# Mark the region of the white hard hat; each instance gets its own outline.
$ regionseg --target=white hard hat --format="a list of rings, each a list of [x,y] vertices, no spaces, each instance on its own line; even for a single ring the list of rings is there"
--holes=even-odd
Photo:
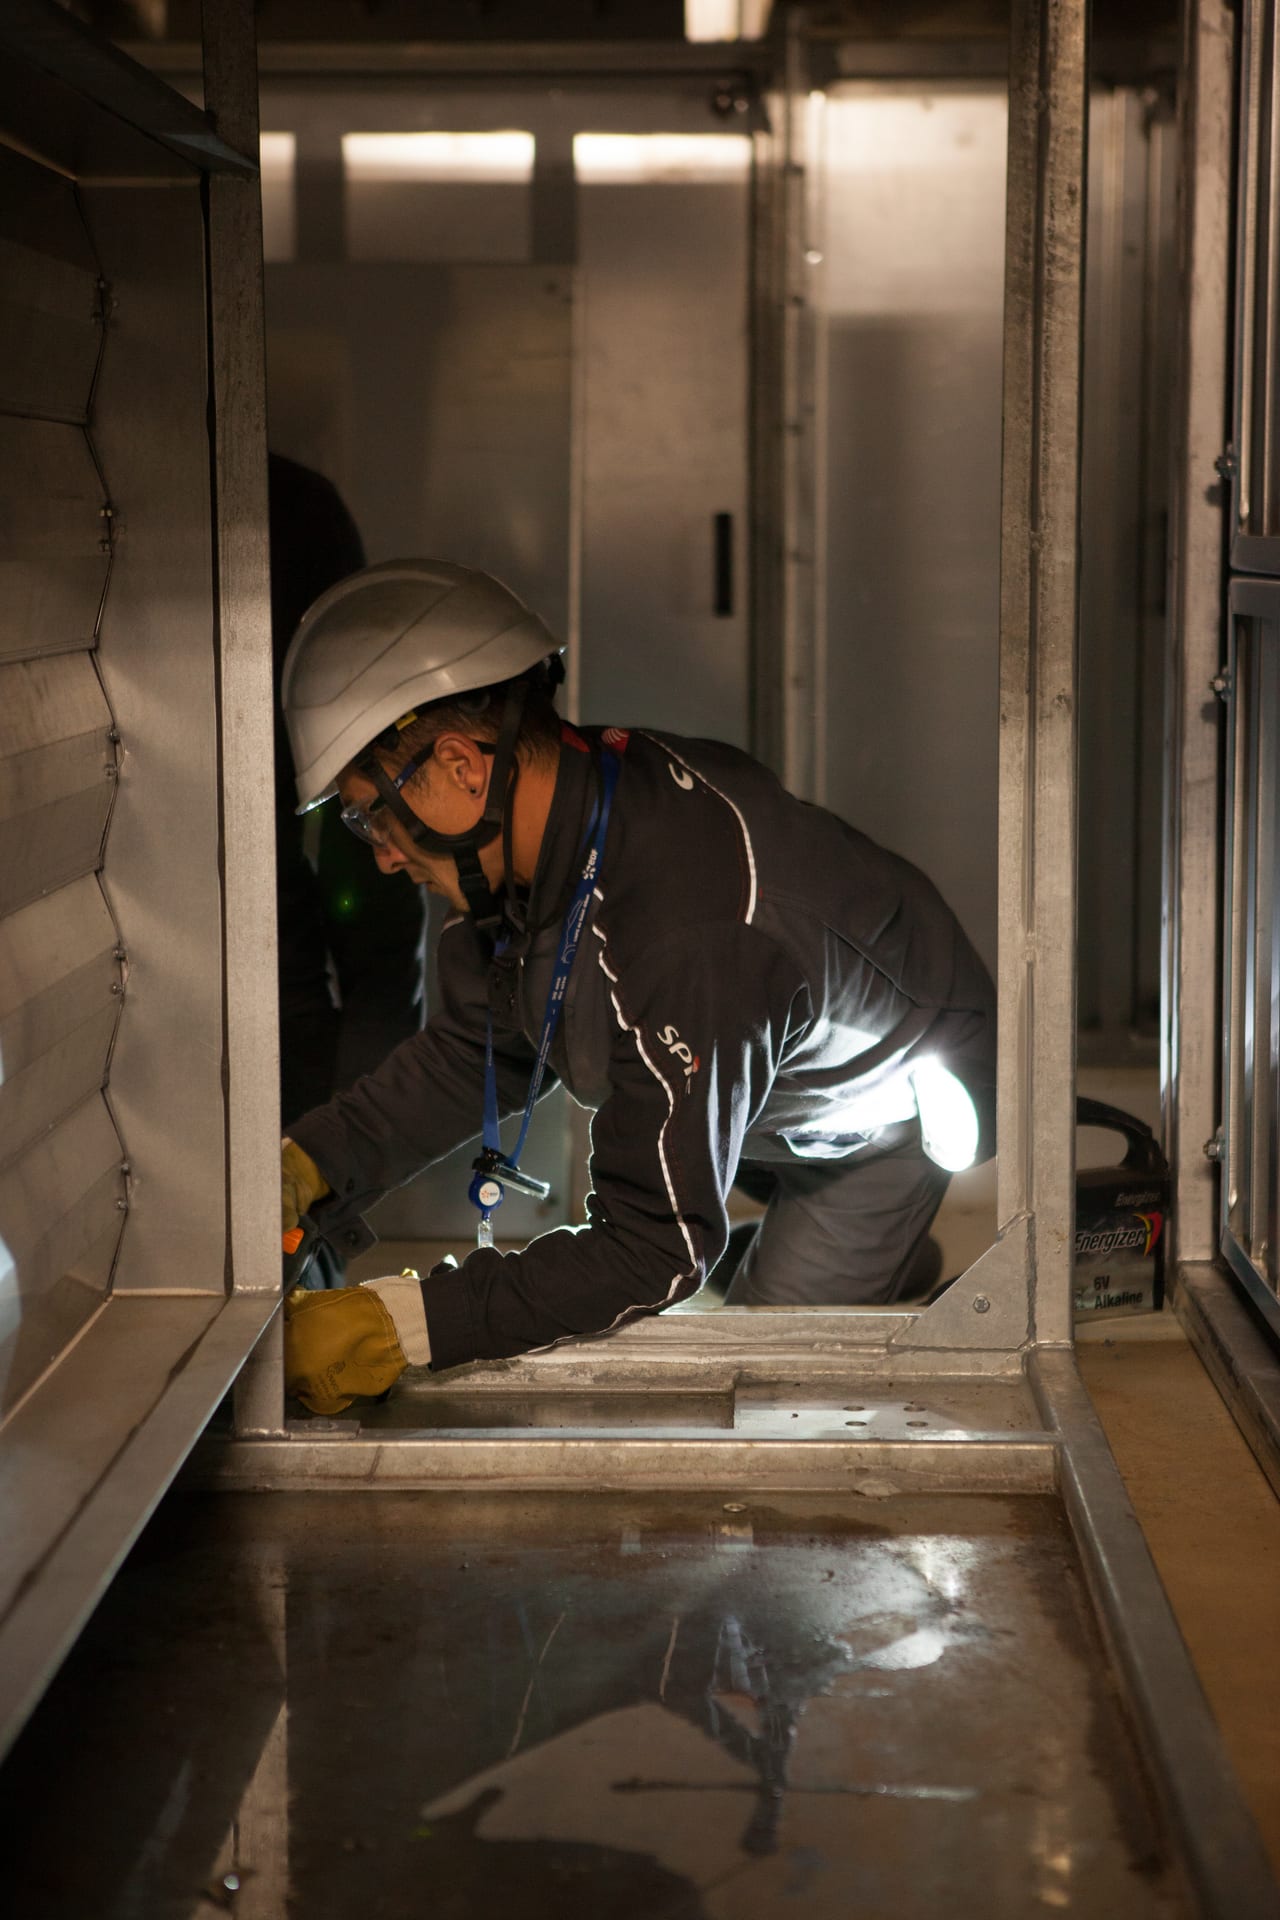
[[[414,709],[517,677],[561,649],[558,640],[517,596],[491,576],[447,562],[398,559],[357,571],[324,593],[306,612],[289,647],[282,674],[282,700],[295,765],[300,812],[330,796],[339,772],[385,730]]]

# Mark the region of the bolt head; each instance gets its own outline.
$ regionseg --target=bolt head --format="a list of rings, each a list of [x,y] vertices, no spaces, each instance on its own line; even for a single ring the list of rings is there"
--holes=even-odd
[[[979,1294],[973,1299],[973,1310],[978,1313],[984,1314],[990,1310],[991,1304],[989,1297]]]

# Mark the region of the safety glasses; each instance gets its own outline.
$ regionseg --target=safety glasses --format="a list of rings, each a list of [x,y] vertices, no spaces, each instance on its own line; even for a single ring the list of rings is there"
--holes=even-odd
[[[393,817],[386,800],[376,797],[367,804],[352,804],[342,808],[340,817],[344,826],[363,842],[376,848],[390,844],[392,840]],[[391,782],[392,790],[398,795],[406,784],[433,755],[434,741],[411,757]],[[492,755],[496,750],[492,742],[476,740],[472,742],[481,752]]]
[[[384,802],[375,799],[366,806],[353,804],[342,808],[340,816],[342,823],[363,842],[375,848],[389,844],[391,837],[391,822]]]

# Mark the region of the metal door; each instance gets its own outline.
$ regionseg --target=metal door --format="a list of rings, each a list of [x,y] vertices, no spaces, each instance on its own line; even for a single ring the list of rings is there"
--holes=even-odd
[[[1235,579],[1230,594],[1230,650],[1223,686],[1229,705],[1226,881],[1227,1013],[1224,1057],[1225,1141],[1222,1212],[1225,1254],[1253,1300],[1276,1328],[1280,1329],[1280,944],[1280,642],[1280,581]]]
[[[649,134],[580,133],[574,142],[584,306],[578,430],[582,450],[580,665],[575,691],[582,720],[653,726],[746,746],[748,729],[747,362],[749,143],[742,134],[656,132]]]

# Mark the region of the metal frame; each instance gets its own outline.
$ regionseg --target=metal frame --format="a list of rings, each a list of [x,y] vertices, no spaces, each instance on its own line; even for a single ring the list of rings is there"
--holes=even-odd
[[[206,1442],[191,1471],[216,1487],[671,1486],[832,1487],[872,1496],[917,1486],[1059,1492],[1186,1877],[1200,1912],[1232,1920],[1275,1914],[1275,1885],[1069,1349],[1074,1195],[1074,981],[1078,494],[1088,0],[1019,0],[1011,50],[1001,631],[1000,1233],[994,1246],[928,1311],[688,1315],[646,1322],[614,1338],[487,1368],[423,1389],[489,1399],[511,1393],[645,1394],[662,1387],[732,1395],[736,1427],[418,1430],[285,1422],[277,1319],[237,1383],[232,1441]],[[174,1390],[166,1393],[23,1599],[27,1615],[50,1613],[50,1594],[65,1597],[57,1628],[64,1646],[86,1610],[82,1527],[110,1535],[88,1555],[98,1569],[118,1563],[190,1435],[192,1410],[208,1407],[274,1308],[274,1200],[264,1147],[274,1141],[274,1050],[268,1001],[270,856],[253,821],[270,706],[252,636],[263,609],[265,505],[254,190],[210,181],[208,254],[217,443],[215,504],[220,630],[231,1166],[230,1299],[199,1332]],[[938,1392],[955,1381],[980,1382],[1006,1414],[994,1428],[963,1422],[909,1437],[906,1419],[860,1438],[830,1429],[852,1391],[888,1407],[907,1387]],[[253,139],[250,0],[207,9],[206,90],[220,124],[247,148]],[[790,1423],[804,1406],[810,1416],[802,1439]]]
[[[206,1442],[189,1472],[198,1483],[222,1488],[385,1487],[827,1488],[876,1494],[919,1486],[1059,1492],[1089,1580],[1100,1621],[1199,1910],[1233,1920],[1275,1912],[1275,1887],[1127,1497],[1069,1352],[1074,1198],[1074,982],[1078,504],[1087,48],[1085,0],[1028,0],[1015,10],[1008,216],[1001,643],[1000,1233],[994,1246],[928,1311],[729,1312],[650,1320],[611,1338],[416,1384],[413,1394],[467,1399],[466,1426],[406,1429],[382,1421],[286,1423],[276,1358],[251,1363],[232,1442]],[[784,312],[763,334],[782,362],[775,404],[784,441],[805,438],[800,375],[804,297],[795,275],[797,216],[806,194],[793,129],[759,234],[770,255],[765,284]],[[600,1424],[600,1396],[637,1399],[657,1390],[725,1395],[733,1427]],[[946,1381],[983,1381],[1006,1409],[995,1429],[965,1423],[909,1434],[894,1395],[940,1393]],[[758,604],[781,607],[784,672],[802,649],[796,580],[805,557],[783,509],[782,575],[762,567]],[[486,1403],[579,1395],[581,1426],[486,1426]],[[788,52],[783,112],[797,111],[805,50],[797,37]],[[851,1394],[882,1417],[873,1434],[839,1433]],[[796,754],[785,708],[765,725],[789,764]],[[782,488],[794,504],[802,489],[793,472]]]
[[[1266,715],[1253,713],[1252,687],[1244,687],[1239,666],[1238,623],[1242,620],[1264,620],[1280,629],[1280,579],[1234,579],[1229,592],[1228,656],[1224,675],[1229,714],[1227,757],[1230,801],[1226,824],[1224,923],[1229,943],[1224,985],[1228,1011],[1223,1028],[1222,1078],[1224,1091],[1220,1228],[1222,1253],[1253,1305],[1275,1333],[1280,1333],[1280,1298],[1243,1242],[1232,1220],[1237,1190],[1266,1204],[1280,1179],[1280,1125],[1271,1060],[1257,1061],[1255,1010],[1261,997],[1270,1015],[1272,992],[1260,996],[1256,976],[1260,958],[1270,976],[1279,962],[1274,951],[1278,902],[1273,893],[1269,923],[1263,928],[1255,924],[1255,884],[1258,871],[1275,872],[1275,849],[1264,837],[1275,825],[1257,818],[1262,769],[1253,749],[1268,746],[1272,757],[1278,749],[1273,726],[1267,741]],[[1264,1099],[1258,1065],[1270,1084],[1270,1098]],[[1259,1131],[1255,1116],[1264,1109],[1268,1125]],[[1277,772],[1271,764],[1269,785],[1277,789]]]
[[[186,1037],[220,1070],[228,1176],[211,1258],[202,1253],[183,1271],[181,1221],[170,1222],[178,1255],[150,1285],[114,1285],[100,1309],[10,1414],[0,1437],[0,1478],[10,1522],[0,1642],[0,1743],[11,1741],[267,1324],[278,1314],[277,1195],[260,1143],[277,1138],[273,842],[260,800],[273,749],[266,555],[265,403],[262,365],[256,126],[236,112],[257,98],[250,0],[211,7],[205,88],[220,125],[99,41],[57,6],[26,0],[5,10],[0,39],[10,56],[0,89],[6,134],[47,166],[96,185],[122,178],[187,190],[194,224],[194,361],[206,365],[214,437],[210,455],[215,560],[211,644],[217,700],[216,758],[209,752],[207,805],[220,831],[222,870],[215,880],[225,941],[220,994],[213,995],[212,1029],[201,1014]],[[141,883],[130,896],[133,908],[165,915]],[[208,619],[208,576],[191,586]],[[173,1088],[182,1086],[183,1059],[168,1060]],[[164,1203],[152,1188],[150,1219]],[[223,1155],[211,1175],[223,1187]]]
[[[1176,390],[1171,500],[1165,731],[1167,808],[1164,871],[1162,1086],[1165,1143],[1173,1173],[1170,1260],[1211,1261],[1219,1248],[1214,1164],[1204,1151],[1217,1127],[1220,1029],[1218,992],[1206,989],[1218,979],[1220,878],[1219,711],[1209,692],[1221,662],[1224,559],[1223,482],[1215,470],[1228,436],[1233,58],[1233,13],[1226,0],[1200,0],[1184,9],[1183,83],[1178,101],[1182,155],[1179,280],[1184,294]]]

